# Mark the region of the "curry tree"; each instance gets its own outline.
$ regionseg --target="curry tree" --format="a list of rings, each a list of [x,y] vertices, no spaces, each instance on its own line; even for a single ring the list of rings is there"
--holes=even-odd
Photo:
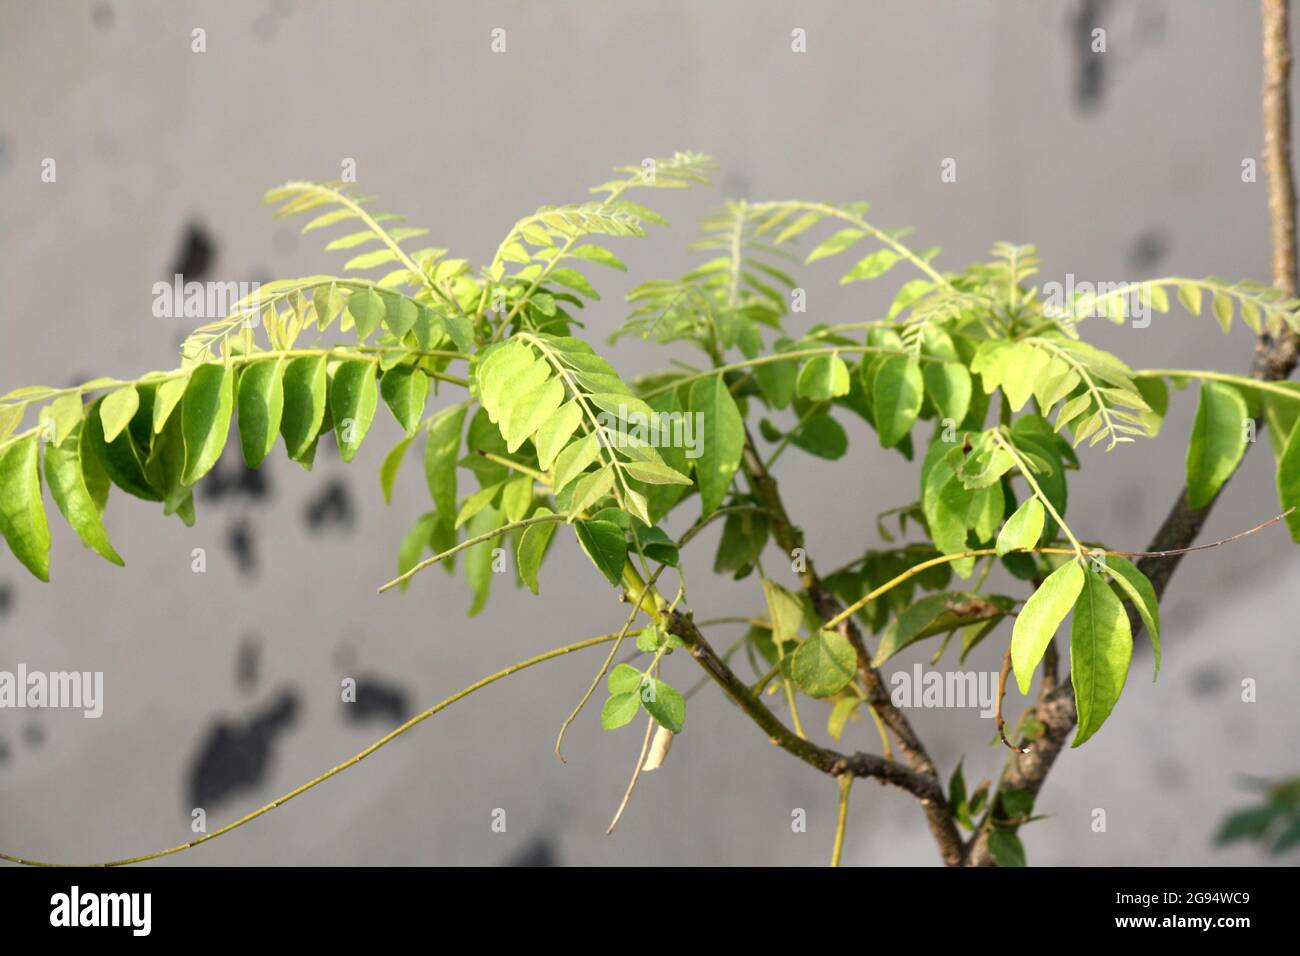
[[[326,251],[347,250],[338,272],[267,282],[186,340],[178,367],[128,380],[96,379],[72,388],[22,387],[0,397],[0,529],[14,557],[42,581],[51,573],[46,494],[86,547],[122,565],[102,522],[111,489],[156,503],[189,525],[197,521],[193,490],[222,454],[234,425],[245,463],[256,469],[276,448],[309,470],[326,435],[350,462],[383,405],[405,432],[379,470],[385,497],[407,459],[421,458],[432,503],[397,547],[397,577],[380,589],[411,586],[429,566],[461,564],[473,616],[489,601],[495,549],[509,546],[516,582],[534,592],[556,536],[572,536],[600,579],[632,606],[620,629],[518,664],[470,689],[577,648],[609,645],[584,703],[611,733],[646,715],[638,768],[661,764],[674,735],[687,731],[684,654],[787,753],[840,781],[841,813],[833,859],[839,859],[849,787],[855,777],[876,777],[918,797],[945,862],[1024,862],[1018,827],[1032,817],[1036,787],[966,788],[959,765],[947,785],[903,710],[891,700],[881,668],[914,643],[956,664],[986,641],[1005,645],[1003,672],[1026,695],[1040,681],[1039,705],[1008,731],[998,695],[997,731],[1015,759],[1045,746],[1043,709],[1073,704],[1076,747],[1102,732],[1127,681],[1134,642],[1144,629],[1161,666],[1158,591],[1137,564],[1067,518],[1070,477],[1099,452],[1142,456],[1140,442],[1158,435],[1171,395],[1195,382],[1196,419],[1187,447],[1187,506],[1206,506],[1239,464],[1258,418],[1269,423],[1282,511],[1300,503],[1300,392],[1290,385],[1195,369],[1136,371],[1087,339],[1097,323],[1179,310],[1277,337],[1300,327],[1296,299],[1257,283],[1166,277],[1060,297],[1035,286],[1036,248],[997,242],[988,259],[955,271],[940,264],[939,250],[907,244],[907,231],[874,225],[865,202],[731,201],[704,219],[691,272],[637,284],[618,336],[694,348],[699,361],[630,381],[602,356],[577,316],[600,300],[598,271],[627,269],[611,245],[665,223],[643,200],[654,190],[705,182],[712,163],[692,152],[624,167],[583,201],[541,208],[511,226],[490,262],[477,265],[421,242],[427,230],[407,226],[344,183],[291,182],[266,194],[278,217],[302,217],[304,234],[334,230]],[[857,416],[875,433],[882,455],[900,455],[915,466],[915,494],[879,516],[882,543],[846,567],[820,572],[773,476],[780,458],[802,454],[836,461],[847,449],[845,420]],[[680,555],[713,522],[721,523],[714,572],[753,582],[748,631],[728,653],[718,653],[690,612]],[[835,269],[848,299],[864,281],[896,284],[888,312],[869,321],[801,326],[798,268]],[[853,476],[840,489],[853,506],[873,508]],[[1007,594],[986,589],[995,566],[1009,571]],[[165,853],[201,843],[282,803],[283,799],[221,830]],[[420,714],[381,744],[465,694]],[[1300,539],[1300,515],[1286,517]]]

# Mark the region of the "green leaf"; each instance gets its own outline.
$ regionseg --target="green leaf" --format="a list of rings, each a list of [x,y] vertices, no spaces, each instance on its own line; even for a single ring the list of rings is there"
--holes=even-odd
[[[1078,723],[1072,747],[1079,747],[1100,728],[1118,700],[1126,680],[1132,653],[1132,638],[1128,617],[1119,599],[1098,573],[1086,572],[1084,585],[1075,607],[1070,641],[1071,679],[1074,686]]]
[[[1278,457],[1276,473],[1276,482],[1282,511],[1295,508],[1285,519],[1293,541],[1300,542],[1300,418],[1296,424],[1292,426],[1284,447]]]
[[[284,399],[280,430],[285,440],[286,450],[291,459],[300,460],[312,450],[324,419],[327,387],[327,370],[324,356],[304,356],[290,360],[283,374]]]
[[[139,406],[139,395],[133,384],[118,389],[106,395],[100,405],[100,413],[106,442],[112,442],[129,423],[134,416]]]
[[[995,552],[1000,556],[1019,549],[1027,549],[1036,546],[1042,533],[1045,521],[1045,510],[1037,497],[1030,497],[1025,500],[1007,521],[998,536]]]
[[[1153,646],[1155,669],[1153,680],[1158,677],[1162,656],[1160,640],[1160,621],[1158,600],[1153,586],[1144,573],[1133,563],[1122,557],[1110,555],[1104,560],[1113,581],[1136,608]]]
[[[580,514],[594,505],[614,488],[615,478],[614,469],[610,466],[605,466],[579,480],[575,486],[568,509],[569,514],[574,515]]]
[[[879,667],[891,657],[917,641],[961,627],[976,625],[985,621],[995,622],[1008,613],[1012,604],[1010,599],[997,595],[985,596],[962,592],[940,592],[925,596],[900,613],[897,618],[886,627],[872,661],[873,666]]]
[[[821,698],[832,696],[847,686],[856,673],[857,658],[856,653],[847,638],[837,631],[819,630],[800,645],[794,654],[791,663],[791,676],[802,691],[812,697]]]
[[[1050,574],[1026,602],[1017,617],[1013,629],[1011,644],[1012,664],[1021,694],[1028,694],[1034,672],[1061,623],[1070,611],[1084,586],[1085,572],[1076,560],[1069,560]]]
[[[191,376],[182,401],[181,410],[185,455],[182,483],[187,486],[194,484],[213,467],[220,456],[227,440],[233,410],[235,373],[230,369],[220,364],[204,364],[196,368]]]
[[[460,452],[462,428],[466,412],[465,405],[456,405],[434,419],[429,426],[424,459],[426,480],[437,512],[449,520],[457,511],[457,487],[456,464]]]
[[[894,447],[909,433],[921,409],[924,389],[922,374],[917,364],[905,356],[889,356],[881,364],[875,376],[872,391],[876,427],[883,447]]]
[[[925,365],[922,375],[926,391],[941,417],[949,419],[958,426],[965,418],[970,406],[972,387],[970,374],[965,365],[953,362],[930,362]]]
[[[377,407],[378,394],[375,363],[363,360],[350,360],[340,364],[335,373],[330,394],[331,413],[341,459],[346,463],[352,460],[369,430]]]
[[[414,567],[422,558],[426,549],[430,546],[435,524],[439,517],[433,512],[428,512],[422,516],[403,538],[399,545],[398,558],[398,576],[403,575]],[[399,585],[399,590],[404,591],[409,587],[410,578]],[[448,563],[453,559],[447,559]]]
[[[359,340],[363,341],[377,328],[384,317],[385,311],[383,298],[372,288],[356,290],[348,298],[347,311],[353,318],[358,334]]]
[[[1233,314],[1233,300],[1224,293],[1215,293],[1212,302],[1212,312],[1225,333],[1230,332]]]
[[[717,509],[725,497],[733,476],[739,466],[744,446],[744,430],[742,417],[721,376],[712,375],[693,383],[689,395],[690,412],[702,415],[701,452],[694,465],[700,489],[703,516],[707,516]]]
[[[682,696],[677,690],[661,680],[650,678],[640,692],[640,699],[647,712],[664,728],[674,733],[680,733],[684,725],[685,711],[685,702]]]
[[[583,410],[577,399],[572,399],[559,407],[538,429],[534,441],[539,467],[548,471],[583,420]]]
[[[82,396],[78,394],[67,394],[56,399],[40,412],[40,423],[48,428],[47,439],[50,444],[60,445],[84,419],[84,408]],[[0,427],[0,441],[7,436]],[[155,398],[155,409],[158,402]]]
[[[39,435],[34,433],[7,446],[0,454],[0,532],[17,558],[40,580],[49,582],[50,533],[43,505],[38,464],[40,444]]]
[[[845,395],[851,390],[847,364],[836,354],[814,356],[803,367],[799,373],[796,386],[796,395],[814,401],[828,401],[835,397]]]
[[[1250,417],[1245,401],[1235,389],[1220,383],[1207,381],[1202,384],[1199,403],[1186,457],[1188,505],[1193,508],[1203,508],[1209,504],[1240,463],[1247,445],[1246,423]]]
[[[534,595],[539,594],[538,575],[540,565],[557,527],[557,522],[542,522],[526,527],[519,539],[517,550],[517,561],[520,577]],[[536,511],[534,517],[552,514],[551,509],[541,505]]]
[[[1024,847],[1018,836],[1010,830],[995,829],[990,832],[988,839],[988,845],[990,853],[999,867],[1026,867],[1026,857]]]
[[[627,553],[627,542],[623,531],[614,523],[602,520],[580,521],[574,523],[575,534],[582,548],[592,562],[611,583],[616,586],[620,584]]]
[[[839,460],[848,450],[848,437],[843,427],[834,418],[827,414],[817,414],[806,420],[792,435],[791,443],[812,455],[829,460]]]
[[[343,307],[343,297],[338,293],[336,284],[331,283],[327,286],[320,286],[313,292],[313,304],[316,312],[318,329],[322,331],[326,329],[340,313]]]
[[[284,408],[284,387],[283,382],[285,359],[281,359],[253,362],[241,373],[238,390],[238,417],[241,445],[244,458],[248,468],[258,468],[273,447],[279,432]]]
[[[902,258],[899,254],[889,249],[882,249],[870,254],[861,260],[847,273],[839,279],[841,285],[848,284],[853,282],[873,279],[885,273]]]
[[[380,383],[380,392],[385,403],[397,421],[409,435],[414,434],[422,419],[429,389],[429,377],[422,372],[406,365],[396,365],[385,372]]]
[[[691,479],[663,463],[658,461],[629,461],[623,465],[624,470],[635,479],[651,484],[660,485],[692,485]]]
[[[610,694],[614,695],[626,693],[638,693],[645,681],[645,675],[630,665],[623,663],[615,666],[607,676],[607,687]]]
[[[848,721],[861,704],[860,698],[852,697],[845,697],[835,702],[827,721],[827,732],[834,740],[839,741],[842,737],[843,731]]]
[[[380,474],[381,490],[386,504],[390,504],[395,480],[408,449],[414,438],[414,435],[405,435],[388,453],[381,465]]]
[[[102,508],[95,496],[106,497],[108,481],[107,476],[102,474],[98,461],[89,456],[83,460],[82,448],[83,430],[79,425],[64,445],[47,444],[44,459],[45,476],[58,509],[86,547],[90,548],[112,563],[123,566],[124,561],[111,545],[102,521]],[[92,494],[92,486],[97,490]]]
[[[772,638],[779,646],[796,639],[803,620],[804,610],[803,605],[799,598],[780,585],[766,578],[762,578],[762,586],[772,625]]]
[[[454,528],[458,529],[485,509],[497,498],[505,484],[504,481],[485,486],[467,498],[456,515]]]
[[[772,408],[782,409],[788,406],[795,395],[800,367],[797,358],[784,361],[765,362],[754,367],[754,373],[760,389]],[[779,339],[773,344],[776,352],[791,350],[792,346],[787,340]]]
[[[601,725],[604,730],[614,730],[622,727],[629,723],[637,714],[641,705],[640,694],[635,691],[612,695],[606,700],[601,712]]]
[[[464,565],[466,579],[474,596],[467,616],[474,617],[486,606],[493,576],[493,551],[498,546],[496,540],[488,539],[467,549],[464,553]],[[477,537],[495,530],[502,525],[502,515],[495,509],[488,506],[470,520],[467,530],[467,538]]]
[[[419,306],[410,299],[400,295],[382,296],[384,306],[383,319],[385,325],[399,341],[412,329],[419,316]]]
[[[572,442],[554,460],[554,489],[557,493],[561,491],[593,462],[597,459],[600,447],[596,434],[592,432]]]
[[[1177,298],[1186,310],[1195,315],[1199,316],[1201,312],[1202,291],[1200,287],[1187,283],[1183,283],[1178,286]]]
[[[810,252],[805,260],[805,264],[809,264],[818,260],[838,254],[850,247],[867,234],[863,231],[855,228],[846,228],[840,230],[821,243]]]

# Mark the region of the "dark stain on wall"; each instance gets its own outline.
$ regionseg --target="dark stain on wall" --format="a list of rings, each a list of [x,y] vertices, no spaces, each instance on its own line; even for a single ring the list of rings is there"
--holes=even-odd
[[[556,867],[560,865],[557,850],[551,839],[547,837],[542,836],[533,838],[525,848],[506,862],[507,867]]]
[[[215,720],[204,736],[192,765],[185,777],[186,813],[197,806],[208,810],[245,791],[256,789],[263,783],[269,771],[278,739],[296,723],[300,706],[298,693],[292,689],[284,689],[263,708],[243,719]]]
[[[201,281],[208,275],[214,264],[217,252],[217,246],[207,231],[197,222],[192,221],[186,225],[182,242],[171,267],[168,271],[168,276],[179,274],[187,281]]]
[[[385,723],[396,724],[404,722],[412,711],[408,692],[397,685],[382,678],[374,676],[364,676],[357,679],[355,702],[343,702],[345,718],[352,723],[361,723],[371,720],[380,720]]]
[[[334,526],[350,531],[355,521],[355,515],[350,492],[347,485],[341,478],[331,478],[322,489],[307,502],[303,518],[311,531],[322,531]]]

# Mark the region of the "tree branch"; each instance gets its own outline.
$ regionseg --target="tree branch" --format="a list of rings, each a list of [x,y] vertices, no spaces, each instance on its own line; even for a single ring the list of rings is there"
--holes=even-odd
[[[958,866],[963,856],[962,840],[943,792],[936,766],[907,718],[894,704],[879,671],[870,665],[870,656],[857,623],[850,616],[839,622],[838,629],[854,648],[858,658],[858,672],[866,691],[869,705],[894,735],[907,766],[919,777],[926,779],[930,797],[922,799],[928,822],[945,863]],[[843,609],[841,604],[816,573],[812,559],[807,555],[802,531],[792,522],[781,498],[776,481],[767,470],[756,451],[752,438],[747,430],[742,462],[752,489],[771,519],[773,535],[779,547],[789,555],[799,548],[804,551],[804,569],[800,575],[802,587],[820,618],[828,621],[839,616]]]
[[[1295,189],[1292,175],[1289,85],[1292,57],[1289,42],[1289,0],[1262,0],[1264,80],[1263,88],[1264,160],[1268,188],[1272,250],[1272,280],[1275,287],[1294,297],[1297,291]],[[1036,796],[1077,719],[1072,687],[1068,680],[1055,688],[1041,690],[1035,716],[1046,728],[1029,753],[1012,757],[1002,775],[998,790],[1019,789]],[[1204,508],[1190,508],[1185,487],[1171,508],[1148,551],[1173,551],[1185,548],[1199,535],[1217,498]],[[1258,338],[1250,375],[1265,382],[1287,379],[1297,364],[1297,335],[1285,329],[1279,338],[1266,332]],[[1150,579],[1158,597],[1162,596],[1184,554],[1145,557],[1137,565]],[[985,829],[975,835],[966,854],[967,865],[993,866]],[[1129,610],[1130,624],[1134,639],[1141,635],[1142,623],[1135,611]]]

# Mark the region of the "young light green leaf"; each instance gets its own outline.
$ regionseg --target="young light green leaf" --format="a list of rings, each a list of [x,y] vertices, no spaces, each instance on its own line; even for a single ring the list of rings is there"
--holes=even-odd
[[[662,485],[691,485],[691,479],[663,463],[658,461],[629,461],[623,465],[625,471],[634,478],[649,484]]]
[[[1078,747],[1097,731],[1111,712],[1121,693],[1126,680],[1132,653],[1132,638],[1128,617],[1119,599],[1099,574],[1085,571],[1085,582],[1075,607],[1070,641],[1071,679],[1074,686],[1078,723],[1072,747]]]
[[[582,408],[576,399],[572,399],[559,407],[540,427],[534,439],[540,469],[549,470],[559,454],[582,422],[583,416]]]
[[[762,586],[772,626],[772,638],[779,646],[796,639],[803,620],[804,611],[802,602],[792,593],[780,585],[766,578],[762,578]]]
[[[69,436],[84,417],[83,397],[79,394],[71,393],[59,397],[41,410],[40,421],[47,429],[47,440],[50,444],[59,445]],[[0,440],[7,436],[0,434]],[[155,397],[155,410],[158,404]]]
[[[1023,502],[1006,522],[997,538],[996,551],[999,556],[1015,550],[1031,548],[1036,545],[1042,533],[1045,521],[1045,510],[1037,497],[1030,497]]]
[[[796,395],[814,401],[828,401],[835,397],[847,394],[850,389],[849,373],[845,362],[836,354],[814,356],[800,370],[796,384]]]
[[[856,673],[857,658],[854,650],[847,638],[837,631],[819,630],[800,645],[794,654],[791,663],[791,676],[802,691],[812,697],[821,698],[832,696],[847,686]]]
[[[605,466],[579,480],[575,487],[568,510],[571,515],[577,515],[588,509],[613,489],[615,480],[614,469],[610,466]]]
[[[606,699],[601,712],[601,725],[604,730],[614,730],[622,727],[629,723],[636,715],[640,709],[641,703],[639,692],[633,691],[613,695]]]
[[[100,405],[100,414],[106,441],[112,442],[131,421],[139,407],[139,395],[134,385],[126,385],[106,395]]]
[[[627,693],[638,693],[646,681],[645,674],[628,664],[622,663],[615,666],[607,676],[607,689],[611,695]]]
[[[226,444],[232,416],[234,397],[234,372],[225,366],[217,364],[205,364],[197,367],[192,374],[183,397],[181,409],[182,431],[185,451],[182,483],[187,486],[194,484],[214,466]]]
[[[1132,562],[1122,557],[1110,555],[1106,557],[1106,565],[1113,581],[1130,601],[1138,612],[1153,647],[1155,672],[1153,680],[1158,677],[1162,656],[1160,638],[1160,621],[1158,600],[1153,586],[1144,573]]]
[[[1084,571],[1077,561],[1069,560],[1050,574],[1026,602],[1017,617],[1013,628],[1011,644],[1012,665],[1021,694],[1028,694],[1034,672],[1061,623],[1074,605],[1084,585]]]
[[[1240,463],[1248,442],[1247,428],[1250,417],[1245,401],[1235,388],[1208,380],[1202,384],[1199,403],[1186,457],[1188,505],[1193,508],[1203,508],[1209,504]]]
[[[623,531],[614,523],[602,520],[580,521],[574,523],[575,534],[584,551],[609,582],[616,586],[621,582],[623,569],[627,554],[627,542]]]
[[[371,426],[377,405],[376,365],[370,361],[350,360],[340,364],[335,373],[330,393],[331,413],[341,459],[346,463],[352,460]]]
[[[0,454],[0,532],[14,554],[36,577],[45,582],[49,580],[50,533],[43,505],[38,464],[40,445],[39,435],[35,433],[10,443]]]
[[[93,550],[112,563],[123,566],[124,561],[111,545],[102,521],[102,509],[91,489],[90,485],[98,485],[97,492],[101,495],[107,494],[107,476],[100,474],[96,480],[95,472],[99,467],[96,461],[89,459],[83,462],[82,451],[83,429],[79,425],[64,445],[46,444],[44,460],[45,476],[57,508],[85,546]],[[91,476],[88,481],[87,470]]]
[[[238,390],[238,417],[241,445],[244,458],[248,468],[258,468],[274,445],[278,435],[283,413],[284,399],[283,379],[285,360],[281,358],[251,363],[240,375]]]
[[[593,462],[597,459],[600,447],[596,434],[592,432],[574,441],[561,451],[554,461],[554,489],[557,493],[561,491]]]
[[[737,406],[721,376],[712,375],[694,382],[689,393],[690,412],[702,415],[701,454],[694,464],[700,489],[703,515],[711,514],[722,503],[741,459],[744,443],[744,425]]]
[[[889,356],[881,364],[875,376],[872,389],[875,424],[883,447],[893,447],[909,434],[922,406],[924,384],[918,364],[905,356]]]
[[[188,375],[167,379],[159,385],[154,396],[152,410],[152,429],[155,434],[161,433],[169,420],[172,413],[181,400],[188,385]]]

